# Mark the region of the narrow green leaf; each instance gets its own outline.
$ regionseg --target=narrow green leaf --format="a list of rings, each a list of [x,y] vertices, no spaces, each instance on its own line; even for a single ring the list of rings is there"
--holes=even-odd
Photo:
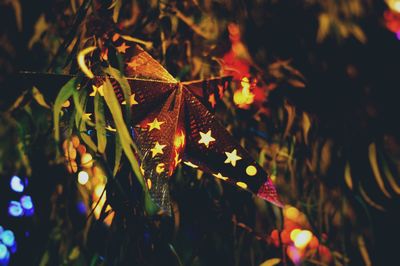
[[[48,109],[50,109],[50,107],[46,102],[42,93],[35,87],[33,87],[32,90],[32,95],[36,102],[40,105]]]
[[[78,78],[73,78],[67,82],[61,89],[55,101],[53,109],[54,133],[56,142],[58,142],[60,138],[59,120],[60,116],[61,109],[64,102],[68,100],[72,95],[76,89],[77,79]]]
[[[113,172],[113,176],[116,176],[117,173],[121,162],[122,154],[122,148],[118,134],[115,134],[115,162]]]
[[[98,92],[94,98],[95,119],[95,125],[97,137],[98,147],[98,152],[100,153],[104,153],[106,148],[107,141],[106,134],[106,128],[105,130],[106,125],[104,115],[104,104],[102,99]]]
[[[124,107],[125,118],[125,122],[129,124],[130,120],[130,110],[131,112],[130,106],[131,88],[128,81],[122,74],[119,70],[109,66],[109,68],[108,69],[104,69],[105,73],[106,73],[113,77],[119,84],[122,90],[126,104]]]
[[[132,149],[133,145],[134,145],[126,125],[123,119],[121,108],[116,96],[110,80],[106,78],[104,89],[104,98],[109,109],[112,115],[121,143],[122,148],[129,161],[134,172],[143,188],[143,189],[147,190],[145,183],[144,185],[144,180],[140,170],[139,165],[136,159]]]

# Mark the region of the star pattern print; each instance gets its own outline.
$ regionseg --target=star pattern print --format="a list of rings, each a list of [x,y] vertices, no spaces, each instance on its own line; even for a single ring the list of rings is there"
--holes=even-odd
[[[266,173],[236,141],[216,119],[210,111],[221,99],[229,81],[228,77],[216,78],[184,82],[178,82],[155,60],[146,52],[138,46],[126,40],[120,34],[114,34],[111,38],[116,51],[122,56],[125,63],[124,73],[131,88],[131,110],[134,128],[134,139],[141,153],[140,167],[152,198],[162,210],[170,213],[170,202],[168,184],[168,180],[181,161],[184,166],[202,170],[219,179],[251,192],[272,203],[281,206],[276,190]],[[115,80],[111,80],[118,99],[121,104],[126,104],[121,89]],[[112,52],[109,46],[107,51]]]

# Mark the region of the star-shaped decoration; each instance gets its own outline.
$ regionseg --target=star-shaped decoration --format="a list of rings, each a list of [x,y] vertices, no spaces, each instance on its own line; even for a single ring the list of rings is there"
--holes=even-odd
[[[159,163],[158,165],[157,163],[156,169],[156,173],[160,174],[164,172],[165,170],[165,163]]]
[[[265,171],[256,162],[246,150],[236,141],[208,108],[210,104],[209,100],[223,95],[224,90],[228,84],[230,77],[220,77],[202,80],[179,82],[160,64],[141,48],[134,43],[122,38],[115,38],[113,45],[126,52],[120,55],[125,63],[123,71],[131,89],[131,95],[140,95],[140,104],[131,104],[131,124],[126,126],[132,129],[132,137],[140,153],[144,156],[140,162],[152,185],[150,195],[154,202],[163,210],[169,213],[171,208],[168,184],[168,179],[174,171],[179,160],[184,161],[185,165],[195,168],[241,188],[246,187],[246,190],[276,205],[281,206],[275,187]],[[123,104],[124,91],[115,79],[109,78],[119,102]],[[154,124],[154,130],[140,126],[156,118],[160,121],[169,121],[159,131]],[[104,81],[105,77],[96,77],[92,80],[94,85]],[[106,114],[106,120],[111,120],[110,114]]]
[[[83,112],[82,119],[87,120],[89,120],[90,122],[92,114],[93,113],[84,113]]]
[[[135,99],[135,94],[131,94],[130,99],[130,106],[135,105],[139,104],[138,103]],[[124,105],[126,105],[126,101],[125,100],[121,103]]]
[[[118,52],[123,54],[126,53],[126,50],[131,47],[129,45],[128,47],[124,41],[120,46],[116,47],[116,48]]]
[[[208,149],[210,142],[214,142],[215,140],[216,139],[211,136],[211,130],[208,130],[207,133],[204,133],[200,131],[199,134],[200,132],[200,137],[201,137],[199,141],[197,142],[200,144],[204,144]]]
[[[167,146],[165,145],[158,144],[160,143],[157,141],[154,146],[151,150],[152,154],[152,158],[153,158],[158,154],[163,154],[163,148],[164,148]]]
[[[154,122],[148,123],[147,124],[149,127],[149,132],[153,130],[153,129],[157,129],[160,130],[161,128],[160,126],[166,122],[162,121],[158,121],[156,117],[153,121]]]
[[[221,173],[216,173],[218,174],[213,174],[213,176],[217,178],[225,181],[228,180],[228,177],[223,176]]]
[[[93,97],[97,94],[95,93],[99,93],[102,96],[104,96],[103,91],[103,84],[102,84],[99,86],[92,85],[92,87],[93,91],[89,94],[89,96]]]
[[[225,152],[227,158],[225,158],[227,159],[223,162],[227,164],[231,163],[232,166],[235,167],[237,161],[242,159],[243,158],[237,155],[237,150],[235,149],[231,152]]]

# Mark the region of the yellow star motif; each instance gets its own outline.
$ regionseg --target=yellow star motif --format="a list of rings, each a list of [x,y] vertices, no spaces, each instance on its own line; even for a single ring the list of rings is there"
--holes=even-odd
[[[158,174],[162,174],[160,173],[164,172],[165,168],[165,164],[164,163],[160,163],[159,164],[158,163],[156,167],[156,171]]]
[[[214,142],[215,140],[211,135],[211,130],[210,130],[206,133],[200,132],[201,139],[197,142],[200,144],[204,144],[208,149],[210,142]]]
[[[131,47],[129,45],[128,47],[124,41],[121,45],[116,48],[119,53],[126,53],[126,50]]]
[[[104,96],[103,91],[103,84],[99,86],[98,87],[94,85],[92,85],[92,89],[94,90],[88,95],[93,97],[95,96],[97,92],[102,96]]]
[[[159,127],[164,123],[166,122],[162,121],[158,121],[156,117],[153,121],[154,122],[148,123],[147,124],[149,127],[149,132],[153,130],[154,129],[158,129],[158,130],[162,129]]]
[[[237,151],[235,148],[233,151],[229,153],[230,152],[225,152],[225,153],[227,157],[227,159],[223,162],[227,164],[231,163],[234,168],[236,166],[237,161],[242,159],[243,158],[237,155]]]
[[[114,128],[112,128],[109,124],[105,129],[111,131],[111,132],[115,132],[118,131]]]
[[[139,104],[138,103],[135,99],[135,94],[132,94],[130,97],[130,106],[135,105]],[[126,105],[126,101],[125,100],[121,103],[124,105]]]
[[[223,174],[219,173],[217,174],[213,174],[213,176],[223,180],[225,181],[229,178],[221,175]]]
[[[134,70],[136,70],[137,67],[141,65],[142,65],[139,61],[139,60],[133,57],[129,63],[127,63],[128,67]]]
[[[92,113],[84,113],[82,116],[83,119],[86,120],[91,120],[91,117]]]
[[[152,154],[152,158],[153,158],[158,154],[163,154],[163,148],[167,146],[165,145],[160,145],[159,142],[156,142],[154,147],[151,150]]]
[[[198,169],[198,165],[196,165],[189,161],[185,161],[184,164],[188,166],[196,169],[197,167]]]

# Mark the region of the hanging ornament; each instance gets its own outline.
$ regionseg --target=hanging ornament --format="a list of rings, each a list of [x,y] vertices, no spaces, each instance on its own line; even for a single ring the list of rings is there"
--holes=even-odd
[[[153,199],[163,210],[169,211],[170,205],[168,179],[173,173],[179,163],[183,162],[185,165],[211,174],[215,177],[247,190],[277,205],[281,205],[274,186],[264,171],[247,152],[243,149],[217,120],[211,110],[223,95],[225,89],[228,85],[230,77],[222,77],[205,80],[179,82],[143,49],[131,42],[125,37],[118,34],[111,35],[112,47],[107,48],[109,59],[113,46],[125,62],[123,74],[127,77],[131,90],[131,112],[134,128],[134,140],[141,153],[141,168],[144,176],[147,180],[148,188]],[[121,87],[118,82],[111,80],[115,92],[121,105],[126,104]],[[104,78],[94,79],[94,85],[98,87],[102,85]]]

